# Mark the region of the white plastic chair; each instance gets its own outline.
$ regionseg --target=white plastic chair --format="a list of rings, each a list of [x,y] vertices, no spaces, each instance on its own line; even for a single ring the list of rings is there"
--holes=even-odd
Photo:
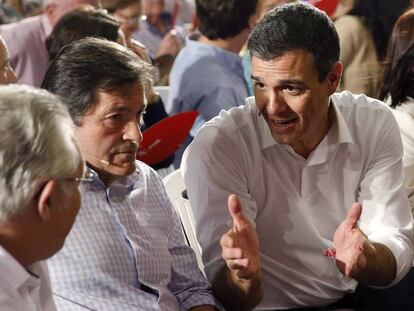
[[[165,108],[166,106],[168,101],[169,91],[169,86],[154,86],[153,88],[155,92],[159,94],[163,102]]]
[[[179,169],[178,169],[163,178],[163,181],[169,196],[179,215],[184,233],[190,246],[194,251],[196,255],[198,265],[201,271],[204,273],[204,266],[202,260],[202,251],[200,246],[196,238],[195,229],[195,223],[194,218],[189,201],[182,196],[183,191],[186,189],[185,184],[183,178]]]

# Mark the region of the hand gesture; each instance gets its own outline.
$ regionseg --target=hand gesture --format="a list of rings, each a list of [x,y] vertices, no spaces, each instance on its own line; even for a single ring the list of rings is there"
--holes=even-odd
[[[130,39],[127,43],[127,47],[133,51],[136,55],[148,63],[152,63],[151,59],[145,46],[146,45],[144,45],[138,41],[133,39]]]
[[[260,271],[259,248],[259,244],[257,234],[249,221],[243,214],[239,200],[236,195],[233,194],[228,197],[228,209],[233,221],[233,228],[223,235],[220,242],[222,249],[222,256],[231,272],[232,275],[240,279],[249,279],[258,278]]]
[[[163,38],[159,44],[158,49],[156,54],[156,58],[160,57],[164,55],[170,55],[175,57],[179,52],[181,48],[181,44],[180,44],[177,32],[174,30],[172,30],[166,34]]]
[[[351,208],[348,212],[345,220],[338,227],[334,235],[334,244],[336,251],[336,265],[341,272],[348,277],[355,277],[356,275],[367,267],[368,257],[376,255],[376,249],[371,243],[366,235],[358,228],[357,223],[361,215],[362,209],[361,204],[357,202],[353,204]]]

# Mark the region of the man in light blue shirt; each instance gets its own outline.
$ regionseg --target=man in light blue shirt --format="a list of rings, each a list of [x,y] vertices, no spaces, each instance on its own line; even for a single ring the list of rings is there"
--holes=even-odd
[[[222,108],[226,110],[243,104],[245,99],[248,95],[248,87],[244,77],[241,59],[238,54],[245,43],[248,35],[254,23],[257,0],[239,0],[233,1],[213,0],[197,0],[196,5],[200,34],[199,38],[189,38],[184,49],[180,52],[175,61],[170,76],[170,92],[167,107],[167,113],[173,114],[185,111],[197,110],[199,115],[187,141],[176,155],[174,164],[178,167],[181,161],[181,155],[183,151],[195,135],[197,131],[205,122],[218,115]]]
[[[143,140],[139,124],[145,109],[145,89],[150,85],[154,68],[140,59],[131,51],[116,43],[94,38],[88,38],[69,43],[59,54],[51,64],[43,82],[43,87],[60,96],[68,107],[76,126],[75,135],[93,178],[92,183],[81,186],[82,208],[64,247],[49,263],[50,273],[56,303],[59,310],[147,310],[176,311],[181,310],[212,311],[218,308],[208,283],[198,268],[194,252],[185,243],[179,219],[166,193],[161,179],[149,166],[135,160],[139,144]]]

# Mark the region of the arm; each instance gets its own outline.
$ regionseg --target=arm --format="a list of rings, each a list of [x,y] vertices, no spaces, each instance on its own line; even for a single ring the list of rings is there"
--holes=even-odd
[[[186,243],[181,227],[181,223],[178,215],[164,191],[164,193],[169,221],[167,222],[169,230],[168,241],[168,248],[171,260],[171,278],[168,287],[171,292],[176,298],[181,310],[191,310],[194,308],[201,308],[196,310],[216,310],[217,303],[213,296],[210,285],[198,267],[194,252]]]
[[[223,235],[220,242],[222,249],[222,257],[226,261],[226,265],[217,273],[213,282],[214,293],[219,298],[226,310],[250,310],[262,301],[263,295],[263,287],[260,274],[259,244],[256,232],[250,223],[244,216],[238,198],[234,195],[229,195],[228,208],[233,220],[233,228]]]
[[[377,133],[366,142],[369,154],[358,192],[356,196],[360,204],[354,204],[343,223],[339,227],[335,234],[334,241],[336,248],[342,248],[346,252],[337,251],[337,258],[345,264],[342,272],[364,283],[374,286],[392,286],[402,279],[412,266],[413,254],[413,223],[404,186],[403,168],[401,159],[403,153],[399,129],[391,113],[378,110],[373,127],[373,133]],[[361,212],[361,204],[363,208]]]
[[[246,306],[246,300],[252,299],[247,302],[248,307],[257,304],[256,298],[260,296],[261,288],[255,288],[260,275],[257,253],[258,249],[251,252],[250,256],[256,259],[254,271],[249,280],[244,280],[242,275],[237,275],[235,268],[231,274],[225,260],[226,254],[221,243],[226,243],[226,235],[232,241],[236,234],[234,220],[226,207],[231,193],[236,194],[243,208],[243,216],[249,225],[249,237],[255,237],[254,229],[257,210],[257,202],[249,190],[248,177],[251,168],[244,154],[249,151],[240,147],[244,138],[238,135],[226,135],[221,131],[210,125],[206,125],[199,132],[197,136],[184,155],[181,168],[184,176],[191,205],[195,219],[197,238],[203,251],[202,255],[207,277],[212,284],[214,293],[225,306],[231,305],[235,310],[242,310]],[[225,124],[231,126],[232,120]],[[256,289],[260,292],[256,297]],[[234,247],[230,244],[229,251]],[[245,300],[240,300],[241,296]],[[253,165],[252,169],[256,169]]]

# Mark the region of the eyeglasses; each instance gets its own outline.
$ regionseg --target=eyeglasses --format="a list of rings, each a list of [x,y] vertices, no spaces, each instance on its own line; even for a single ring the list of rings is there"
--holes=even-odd
[[[114,16],[120,23],[124,23],[130,27],[135,26],[138,24],[141,17],[139,16],[133,16],[129,17],[119,14],[121,13],[118,13],[114,14]]]
[[[66,178],[63,180],[70,181],[74,181],[79,183],[82,182],[91,183],[93,181],[93,177],[94,177],[93,173],[89,171],[86,171],[84,176],[75,178]]]

